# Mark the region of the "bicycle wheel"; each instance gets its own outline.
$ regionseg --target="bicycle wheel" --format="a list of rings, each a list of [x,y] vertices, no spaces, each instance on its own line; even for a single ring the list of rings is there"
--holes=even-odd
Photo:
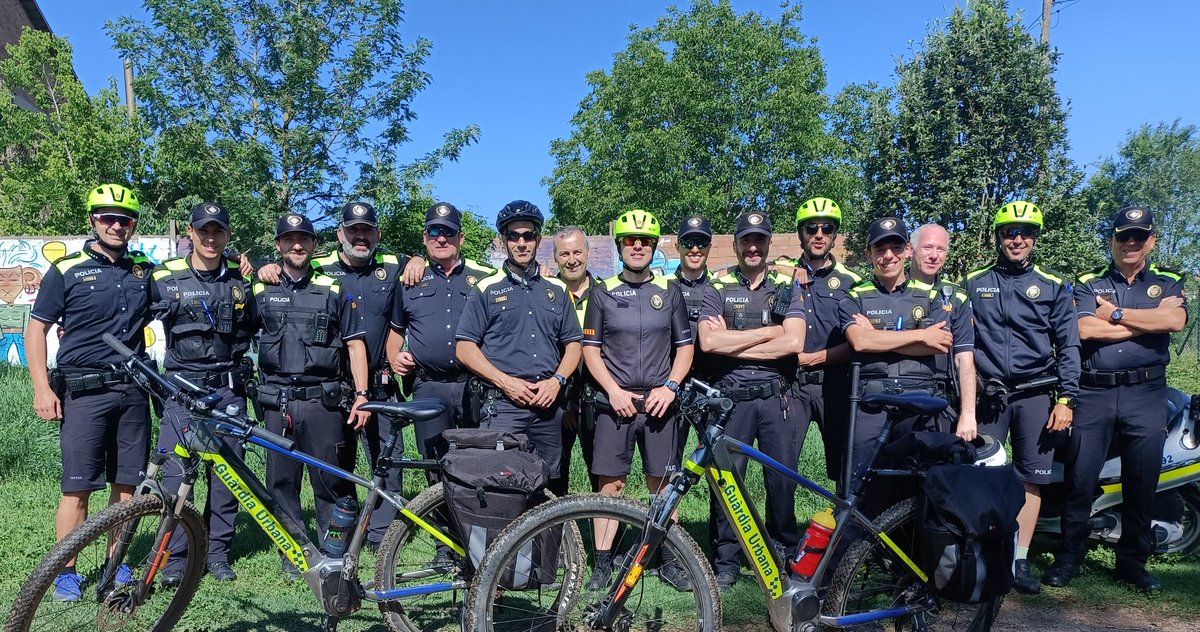
[[[155,495],[142,495],[113,505],[93,515],[49,551],[20,589],[10,610],[5,626],[7,632],[34,632],[91,629],[112,630],[167,631],[172,629],[189,604],[203,575],[208,539],[202,518],[190,504],[185,505],[178,527],[186,539],[188,554],[181,583],[177,589],[167,590],[155,585],[141,606],[130,604],[136,588],[146,576],[155,556],[154,542],[164,511],[164,499]],[[128,545],[123,557],[131,572],[128,578],[118,577],[122,583],[107,582],[102,595],[100,582],[112,535]],[[69,601],[56,600],[55,580],[73,557],[77,575],[83,576],[77,599]]]
[[[464,564],[463,557],[442,544],[428,532],[399,516],[388,528],[376,553],[375,589],[383,590],[442,582],[456,583],[455,590],[436,592],[397,600],[380,602],[379,607],[390,630],[397,632],[415,632],[453,628],[457,629],[459,620],[460,596],[466,589],[466,582],[463,578]],[[454,539],[450,519],[440,486],[434,486],[424,490],[407,504],[407,508],[424,520],[441,527]]]
[[[591,577],[595,560],[594,519],[605,518],[616,522],[612,551],[615,581],[631,562],[645,530],[650,507],[633,499],[595,494],[578,494],[549,502],[526,513],[504,530],[487,550],[469,593],[465,630],[511,632],[541,630],[590,629],[589,620],[609,592],[609,586],[589,591],[583,583]],[[681,527],[671,528],[664,545],[684,571],[682,591],[665,583],[662,578],[642,577],[634,587],[613,628],[623,630],[656,630],[667,632],[716,630],[721,622],[721,606],[713,573],[696,543]],[[545,538],[558,538],[577,530],[581,535],[583,552],[560,554],[556,576],[538,586],[524,590],[504,587],[511,568],[536,564],[527,558],[530,545]]]
[[[823,615],[841,616],[922,602],[929,603],[928,608],[892,621],[878,621],[847,629],[860,630],[912,630],[981,632],[989,630],[1001,606],[1002,596],[981,604],[963,604],[941,600],[930,593],[928,584],[915,575],[895,554],[878,539],[867,537],[853,543],[847,550],[836,570],[823,605]],[[909,499],[890,507],[875,522],[900,549],[911,555],[917,550],[919,525],[917,499]]]

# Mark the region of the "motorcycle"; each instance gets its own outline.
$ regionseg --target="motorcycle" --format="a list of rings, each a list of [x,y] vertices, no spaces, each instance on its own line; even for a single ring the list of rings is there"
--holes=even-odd
[[[1190,396],[1174,388],[1167,388],[1168,412],[1167,435],[1162,457],[1162,467],[1155,500],[1155,512],[1152,523],[1156,541],[1156,553],[1173,553],[1194,554],[1200,551],[1200,439],[1197,435],[1197,426],[1200,422],[1200,394]],[[1093,503],[1090,522],[1092,539],[1113,544],[1117,542],[1121,534],[1120,506],[1122,502],[1120,460],[1110,448],[1109,457],[1101,470],[1098,494]],[[1060,515],[1065,497],[1064,464],[1056,461],[1053,468],[1052,482],[1042,488],[1042,506],[1035,533],[1057,535],[1061,533]]]

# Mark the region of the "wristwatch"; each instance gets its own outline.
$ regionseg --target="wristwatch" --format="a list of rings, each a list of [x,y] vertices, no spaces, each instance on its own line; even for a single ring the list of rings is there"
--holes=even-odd
[[[354,391],[355,396],[369,397],[369,391],[367,390],[358,390]]]
[[[1110,314],[1110,319],[1114,322],[1120,322],[1123,317],[1123,308],[1117,308]]]
[[[1070,397],[1064,396],[1056,398],[1056,403],[1064,405],[1070,409],[1075,410],[1077,403],[1077,397]]]
[[[567,378],[559,373],[555,373],[553,376],[560,384],[562,386],[566,386],[567,382]]]
[[[674,393],[677,393],[680,387],[679,383],[669,379],[662,384]]]

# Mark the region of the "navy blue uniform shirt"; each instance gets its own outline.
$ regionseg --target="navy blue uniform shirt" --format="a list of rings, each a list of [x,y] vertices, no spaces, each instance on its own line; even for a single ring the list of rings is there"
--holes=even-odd
[[[391,326],[406,337],[409,349],[418,366],[429,372],[444,374],[460,372],[464,369],[455,357],[455,336],[459,320],[469,296],[478,282],[495,272],[494,268],[466,259],[461,259],[451,271],[445,271],[436,263],[428,262],[420,283],[410,288],[398,287],[395,293]]]
[[[357,306],[357,311],[363,322],[358,328],[362,330],[364,342],[367,348],[369,369],[375,371],[382,367],[387,330],[391,319],[395,288],[409,257],[405,255],[395,255],[376,252],[373,262],[367,266],[355,267],[343,261],[338,251],[312,260],[312,267],[320,272],[337,280],[344,294],[353,298]]]
[[[103,368],[121,362],[120,356],[101,340],[102,333],[111,333],[132,350],[139,353],[145,350],[144,328],[150,321],[150,282],[154,264],[139,251],[128,251],[114,262],[91,248],[95,240],[87,240],[82,250],[58,259],[43,277],[31,317],[46,323],[59,323],[63,330],[56,358],[58,366]]]
[[[1128,283],[1123,274],[1109,264],[1081,276],[1074,288],[1075,311],[1078,316],[1095,316],[1098,296],[1102,296],[1117,307],[1147,309],[1158,307],[1162,299],[1171,296],[1183,298],[1184,281],[1179,273],[1149,264],[1136,274],[1132,284]],[[1167,365],[1170,360],[1170,333],[1143,333],[1126,340],[1117,341],[1082,340],[1082,367],[1087,370],[1116,371]]]
[[[592,289],[584,324],[583,345],[599,347],[606,368],[620,387],[627,390],[646,391],[663,385],[668,379],[674,356],[674,348],[692,344],[693,340],[684,299],[677,284],[657,275],[644,282],[630,283],[618,275],[605,280]]]
[[[467,300],[455,338],[476,343],[490,363],[504,374],[531,381],[549,378],[556,372],[565,343],[582,340],[582,335],[570,294],[565,284],[556,278],[542,276],[536,261],[533,265],[538,270],[525,279],[511,273],[507,265],[479,282]]]
[[[862,281],[861,277],[836,260],[830,265],[813,270],[806,258],[802,257],[792,265],[801,266],[808,270],[809,282],[796,285],[804,294],[807,327],[804,352],[811,353],[831,348],[846,342],[843,329],[840,325],[840,302],[847,296],[850,289]]]

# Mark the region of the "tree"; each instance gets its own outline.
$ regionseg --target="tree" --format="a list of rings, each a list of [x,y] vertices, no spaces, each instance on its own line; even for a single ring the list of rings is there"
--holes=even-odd
[[[103,181],[129,184],[143,143],[139,128],[128,123],[114,84],[90,98],[73,72],[71,45],[61,38],[46,32],[25,28],[18,43],[7,48],[10,57],[0,62],[0,169],[0,234],[84,234],[88,225],[83,211],[89,190]],[[14,101],[14,91],[23,92],[39,110],[24,110]]]
[[[823,158],[830,143],[823,129],[825,75],[820,55],[799,30],[800,8],[785,2],[778,22],[752,12],[736,15],[728,0],[698,0],[686,13],[672,6],[653,28],[637,29],[629,35],[627,48],[617,53],[610,71],[593,71],[586,76],[591,89],[572,119],[571,137],[554,141],[550,150],[557,163],[552,176],[547,179],[555,225],[578,224],[590,232],[603,232],[619,212],[637,207],[653,211],[668,228],[689,212],[707,213],[716,231],[730,231],[739,212],[764,209],[785,226],[791,226],[803,192],[824,177]]]
[[[426,210],[436,202],[426,189],[404,201],[402,206],[385,209],[381,213],[380,226],[383,245],[393,252],[416,254],[425,252],[422,234],[424,229],[424,219]],[[465,237],[461,252],[462,256],[482,261],[486,250],[496,235],[496,231],[491,228],[485,219],[469,211],[463,211],[461,217],[462,224],[461,228]]]
[[[269,247],[274,217],[292,209],[330,217],[347,199],[367,199],[383,209],[398,208],[421,192],[420,182],[478,138],[479,129],[472,125],[447,132],[441,145],[408,164],[400,164],[396,151],[410,139],[407,127],[416,117],[411,101],[432,79],[422,68],[431,46],[423,37],[407,44],[401,36],[402,9],[400,0],[314,0],[302,3],[284,0],[146,0],[147,22],[124,17],[107,24],[118,50],[135,64],[139,112],[153,132],[154,149],[148,157],[144,199],[182,219],[183,199],[190,195],[225,202],[235,216],[235,230],[243,246]]]
[[[995,210],[1010,200],[1027,199],[1042,206],[1048,222],[1038,249],[1039,260],[1074,274],[1092,265],[1099,256],[1094,216],[1075,196],[1083,176],[1067,157],[1066,115],[1052,77],[1055,62],[1045,48],[1023,29],[1021,14],[1009,15],[1005,0],[978,0],[957,8],[926,37],[921,50],[897,65],[896,99],[886,108],[871,108],[873,129],[890,129],[890,134],[875,135],[871,156],[863,162],[870,218],[898,214],[913,225],[934,220],[955,232],[947,271],[960,274],[970,267],[995,258],[995,244],[990,222]]]
[[[1155,259],[1193,273],[1200,273],[1200,242],[1196,235],[1196,227],[1200,222],[1200,135],[1194,125],[1183,125],[1177,120],[1169,124],[1145,125],[1127,136],[1116,157],[1105,159],[1089,181],[1086,195],[1089,205],[1107,217],[1115,210],[1130,205],[1144,205],[1153,210],[1158,231]]]

